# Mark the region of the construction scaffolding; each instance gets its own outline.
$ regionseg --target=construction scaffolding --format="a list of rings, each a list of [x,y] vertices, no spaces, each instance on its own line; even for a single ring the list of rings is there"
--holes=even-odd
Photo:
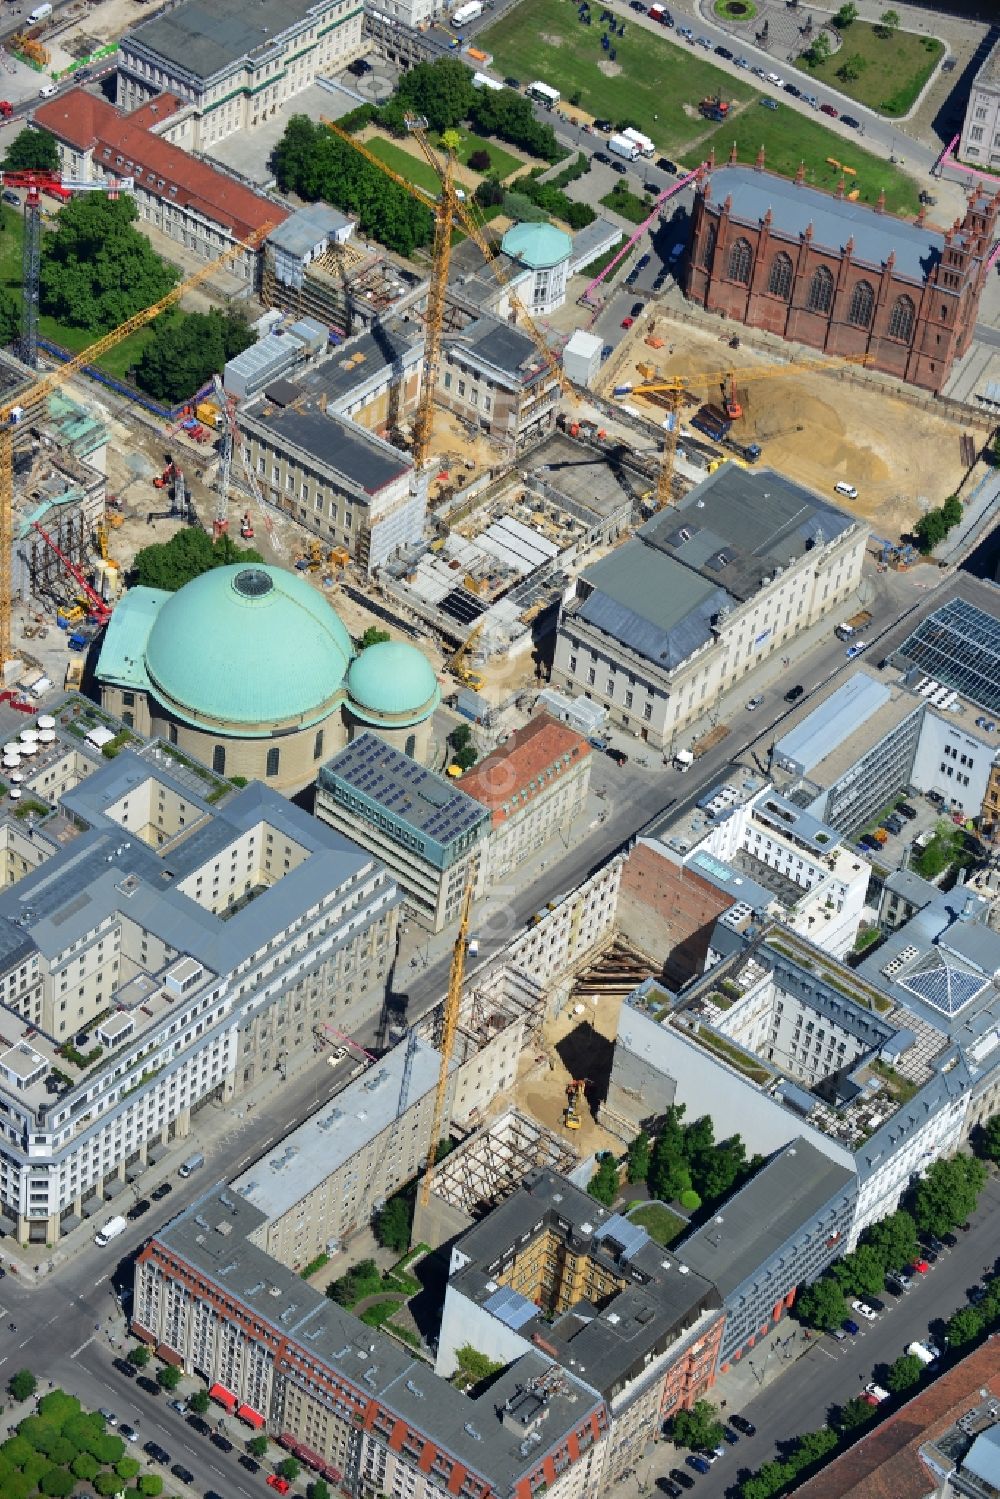
[[[348,242],[335,245],[303,267],[301,279],[293,284],[276,276],[273,254],[265,248],[261,293],[263,304],[300,317],[310,316],[347,336],[393,313],[419,307],[426,301],[426,281],[409,271],[397,266],[368,247]]]
[[[539,1167],[546,1167],[563,1174],[573,1171],[579,1159],[568,1141],[517,1110],[509,1109],[486,1129],[474,1134],[461,1143],[435,1167],[431,1181],[431,1193],[472,1219],[481,1218],[517,1191],[528,1173]]]

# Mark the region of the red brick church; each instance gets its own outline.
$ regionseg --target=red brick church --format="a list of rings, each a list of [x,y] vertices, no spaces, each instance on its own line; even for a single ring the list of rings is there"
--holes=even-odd
[[[731,162],[708,173],[696,192],[685,290],[688,297],[728,317],[842,357],[869,356],[869,366],[937,393],[947,381],[953,363],[969,349],[1000,206],[1000,194],[970,193],[964,218],[943,232],[926,224],[923,210],[914,222],[886,214],[882,195],[874,209],[845,198],[843,178],[835,195],[805,185],[802,170],[794,182],[765,171],[762,152],[754,169]]]

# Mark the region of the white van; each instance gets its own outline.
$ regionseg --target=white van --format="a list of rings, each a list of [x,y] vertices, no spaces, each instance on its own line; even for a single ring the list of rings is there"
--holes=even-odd
[[[29,23],[35,24],[52,15],[53,7],[51,3],[43,3],[30,12],[28,18]]]

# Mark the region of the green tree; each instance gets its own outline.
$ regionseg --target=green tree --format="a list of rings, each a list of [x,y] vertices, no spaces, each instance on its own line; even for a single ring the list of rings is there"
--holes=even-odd
[[[831,53],[831,44],[828,34],[823,30],[819,30],[815,33],[809,46],[803,55],[806,62],[813,67],[818,67],[828,59]]]
[[[843,30],[849,27],[858,17],[859,12],[854,0],[847,0],[847,3],[842,4],[834,17],[834,24],[838,29]]]
[[[9,144],[2,165],[2,171],[41,171],[55,173],[59,171],[59,153],[55,138],[47,132],[24,127]]]
[[[381,112],[382,121],[392,128],[405,128],[404,117],[408,112],[425,117],[431,130],[441,133],[456,126],[469,115],[476,98],[468,68],[456,58],[445,57],[429,63],[420,63],[402,77],[393,97]]]
[[[266,1454],[269,1445],[269,1441],[267,1436],[263,1434],[258,1434],[251,1438],[246,1445],[251,1455],[260,1458]]]
[[[919,1382],[924,1367],[916,1355],[905,1354],[896,1360],[889,1368],[886,1378],[887,1388],[894,1394],[900,1393],[910,1388]]]
[[[959,1347],[976,1339],[984,1329],[984,1319],[978,1307],[967,1306],[961,1308],[952,1315],[947,1324],[947,1337],[949,1346],[953,1348]]]
[[[120,1491],[122,1481],[114,1471],[105,1470],[98,1473],[92,1482],[95,1491],[105,1499],[109,1499]]]
[[[144,1345],[140,1344],[130,1349],[127,1355],[128,1361],[138,1368],[144,1368],[149,1364],[150,1358],[150,1350]]]
[[[27,1369],[23,1369],[13,1374],[8,1382],[8,1390],[12,1399],[16,1401],[23,1401],[31,1398],[37,1387],[37,1381],[34,1375]]]
[[[794,1307],[800,1321],[811,1327],[821,1330],[830,1330],[840,1325],[848,1314],[842,1290],[832,1278],[825,1276],[801,1290]]]
[[[932,508],[919,517],[914,527],[914,534],[921,554],[928,555],[945,537],[948,529],[941,509]]]
[[[964,513],[962,502],[958,496],[953,494],[946,499],[942,508],[942,517],[949,530],[953,528],[962,521]]]
[[[886,1271],[897,1271],[914,1258],[918,1250],[916,1226],[910,1214],[903,1209],[869,1226],[863,1236],[864,1242],[872,1247]]]
[[[597,1171],[590,1181],[587,1188],[588,1193],[598,1201],[610,1207],[617,1197],[619,1189],[619,1179],[617,1166],[613,1155],[609,1152],[601,1152],[597,1158]]]
[[[227,533],[214,540],[200,527],[184,527],[175,532],[169,541],[142,548],[136,554],[133,566],[133,581],[146,587],[175,591],[192,579],[213,568],[240,562],[246,563],[263,562],[262,554],[252,549],[241,547]]]
[[[60,211],[56,231],[43,237],[40,282],[40,310],[69,325],[97,334],[112,330],[133,314],[163,297],[175,283],[179,273],[156,254],[147,238],[132,226],[139,214],[131,197],[124,195],[116,200],[95,193],[80,195]]]
[[[858,52],[845,58],[837,70],[837,76],[844,81],[849,82],[858,79],[867,65],[867,60]]]
[[[168,1391],[176,1390],[182,1379],[181,1371],[175,1367],[166,1364],[157,1370],[157,1380],[161,1388]]]
[[[472,729],[467,723],[458,723],[451,731],[449,735],[449,742],[454,750],[460,750],[470,745],[472,741]]]
[[[358,651],[363,650],[373,645],[391,641],[391,636],[389,632],[375,626],[369,626],[358,640],[357,645]]]
[[[375,1222],[375,1234],[378,1241],[382,1246],[401,1252],[409,1247],[411,1230],[412,1206],[404,1196],[396,1195],[387,1201],[377,1215]]]
[[[837,1425],[845,1432],[853,1430],[872,1421],[876,1408],[862,1397],[853,1397],[840,1407],[837,1413]]]
[[[984,1125],[978,1127],[972,1138],[977,1155],[1000,1165],[1000,1114],[992,1116]]]
[[[205,314],[173,312],[153,322],[152,338],[146,346],[136,368],[135,379],[139,387],[158,400],[173,403],[191,398],[214,373],[221,373],[226,362],[254,344],[256,336],[245,320],[234,313],[213,310]]]
[[[693,1185],[703,1199],[709,1201],[721,1198],[730,1192],[746,1165],[746,1155],[744,1143],[738,1135],[729,1140],[721,1142],[711,1150],[700,1155],[697,1161],[690,1164]]]
[[[899,14],[893,9],[888,9],[880,15],[879,25],[876,29],[879,35],[884,39],[889,39],[899,27],[900,21]]]
[[[325,1481],[320,1478],[311,1482],[307,1487],[306,1494],[308,1499],[331,1499],[329,1487]]]
[[[551,127],[539,121],[535,117],[531,101],[513,89],[505,88],[501,90],[472,90],[473,96],[467,113],[475,129],[481,134],[496,137],[520,148],[528,154],[553,163],[561,159],[563,152]]]
[[[494,175],[486,177],[477,185],[474,195],[476,202],[482,207],[498,206],[504,202],[505,192],[504,186],[498,177]]]
[[[463,772],[472,768],[478,760],[478,753],[474,746],[467,745],[453,753],[453,760]]]
[[[986,1179],[986,1169],[974,1157],[961,1153],[953,1157],[941,1159],[933,1163],[912,1194],[911,1206],[914,1221],[921,1231],[940,1234],[967,1220],[975,1210],[979,1196]]]
[[[290,1483],[295,1481],[301,1470],[301,1465],[298,1460],[293,1457],[289,1457],[284,1459],[277,1465],[276,1472]]]
[[[145,1474],[140,1477],[138,1483],[139,1492],[150,1499],[154,1499],[162,1493],[163,1487],[163,1478],[157,1474]]]
[[[781,1492],[796,1476],[793,1466],[787,1462],[773,1461],[763,1465],[756,1475],[751,1475],[741,1486],[741,1499],[770,1499],[770,1496]]]
[[[652,1153],[647,1180],[652,1196],[665,1201],[672,1201],[692,1185],[684,1153],[684,1131],[682,1125],[684,1106],[672,1106],[666,1112],[658,1130]]]
[[[452,1378],[454,1382],[465,1388],[478,1384],[489,1378],[503,1368],[503,1364],[492,1360],[471,1345],[467,1344],[456,1350],[455,1357],[457,1365],[457,1374]]]
[[[857,1249],[834,1264],[831,1272],[846,1296],[855,1297],[878,1296],[885,1287],[885,1272],[880,1257],[870,1245],[860,1244]]]
[[[671,1419],[671,1439],[677,1446],[685,1446],[693,1450],[715,1447],[722,1441],[723,1425],[716,1407],[708,1400],[697,1400],[691,1410],[679,1410]]]
[[[77,1478],[86,1481],[91,1481],[100,1470],[100,1466],[95,1457],[88,1452],[80,1452],[71,1464],[72,1471]]]
[[[637,1183],[646,1181],[651,1159],[651,1144],[649,1136],[644,1129],[629,1143],[627,1155],[627,1179],[629,1183]]]
[[[818,1462],[832,1451],[838,1444],[838,1434],[827,1425],[814,1431],[803,1434],[797,1438],[789,1462],[796,1472],[800,1472]]]
[[[197,1414],[203,1414],[209,1409],[210,1401],[209,1397],[206,1391],[202,1390],[196,1390],[188,1399],[188,1405],[190,1410]]]
[[[41,1493],[54,1499],[66,1499],[73,1491],[76,1485],[74,1476],[63,1467],[53,1466],[43,1473],[38,1485]]]
[[[139,1473],[141,1465],[138,1460],[126,1454],[115,1465],[115,1471],[120,1478],[127,1481],[133,1478]]]
[[[7,289],[0,288],[0,345],[10,345],[20,337],[23,324],[23,304],[19,294],[16,295]]]
[[[105,1464],[115,1464],[124,1454],[124,1441],[112,1433],[108,1433],[96,1440],[94,1447],[94,1454],[98,1461]]]

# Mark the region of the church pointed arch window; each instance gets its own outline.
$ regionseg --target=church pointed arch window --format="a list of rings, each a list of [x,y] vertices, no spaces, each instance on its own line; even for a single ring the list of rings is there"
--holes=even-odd
[[[891,310],[888,329],[889,336],[898,340],[909,343],[912,337],[915,319],[915,306],[912,300],[906,295],[898,297]]]
[[[744,284],[749,284],[753,259],[753,254],[751,246],[748,240],[743,237],[734,242],[730,249],[729,256],[729,279]]]
[[[829,312],[832,305],[834,288],[834,280],[830,271],[824,266],[820,266],[814,273],[810,283],[807,299],[807,306],[809,310],[824,313]]]
[[[772,264],[768,281],[768,293],[786,301],[790,298],[793,276],[793,268],[791,258],[782,251],[775,258]]]
[[[859,281],[853,289],[848,314],[848,323],[857,327],[866,328],[870,325],[874,308],[874,291],[872,285],[866,281]]]

